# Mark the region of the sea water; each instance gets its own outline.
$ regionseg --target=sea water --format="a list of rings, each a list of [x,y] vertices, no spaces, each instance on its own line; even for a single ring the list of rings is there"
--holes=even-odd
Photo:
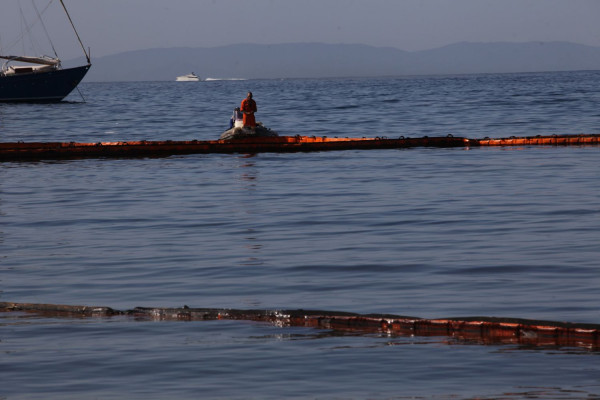
[[[426,148],[278,154],[196,154],[184,156],[0,163],[0,301],[105,306],[126,310],[137,306],[257,309],[306,309],[408,315],[427,318],[486,316],[600,323],[600,188],[600,147],[518,147],[498,148]],[[600,354],[597,349],[487,345],[443,337],[404,337],[274,325],[245,321],[147,322],[124,317],[75,319],[39,317],[18,313],[0,313],[0,399],[185,399],[308,398],[312,399],[417,398],[600,398]],[[84,83],[61,104],[0,104],[0,141],[216,140],[227,127],[232,111],[251,89],[258,104],[257,119],[281,134],[338,137],[462,136],[470,138],[600,133],[600,72],[580,72],[359,79]]]

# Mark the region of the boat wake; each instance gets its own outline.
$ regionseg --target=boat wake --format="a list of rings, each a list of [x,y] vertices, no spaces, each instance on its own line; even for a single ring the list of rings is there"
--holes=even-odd
[[[207,78],[206,77],[205,81],[244,81],[248,79],[243,78],[209,78],[211,77]]]

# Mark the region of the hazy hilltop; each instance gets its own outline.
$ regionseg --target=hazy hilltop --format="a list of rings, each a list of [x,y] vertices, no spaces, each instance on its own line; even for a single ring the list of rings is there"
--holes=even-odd
[[[564,42],[530,42],[526,43],[459,43],[426,51],[408,52],[393,48],[386,48],[363,45],[303,43],[267,45],[243,44],[211,48],[161,48],[133,51],[92,59],[93,67],[86,77],[86,81],[155,81],[174,80],[176,76],[194,72],[203,78],[234,78],[257,79],[396,76],[409,75],[492,73],[586,70],[600,70],[600,48]]]

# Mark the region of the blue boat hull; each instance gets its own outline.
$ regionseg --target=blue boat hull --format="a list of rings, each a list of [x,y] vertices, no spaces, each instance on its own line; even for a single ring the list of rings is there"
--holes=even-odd
[[[20,75],[4,76],[0,77],[0,102],[59,102],[69,94],[80,82],[86,74],[91,65],[57,70],[53,71]]]

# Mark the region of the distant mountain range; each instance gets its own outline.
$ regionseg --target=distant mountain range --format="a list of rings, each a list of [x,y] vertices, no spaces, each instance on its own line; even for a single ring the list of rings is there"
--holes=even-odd
[[[587,70],[600,70],[600,48],[564,42],[492,43],[473,43],[465,42],[425,51],[409,52],[393,48],[362,45],[307,43],[279,44],[272,45],[242,44],[210,48],[161,48],[132,51],[92,59],[93,66],[85,81],[171,81],[177,76],[193,72],[204,78],[234,78],[257,79],[397,76],[412,75],[491,73]]]

